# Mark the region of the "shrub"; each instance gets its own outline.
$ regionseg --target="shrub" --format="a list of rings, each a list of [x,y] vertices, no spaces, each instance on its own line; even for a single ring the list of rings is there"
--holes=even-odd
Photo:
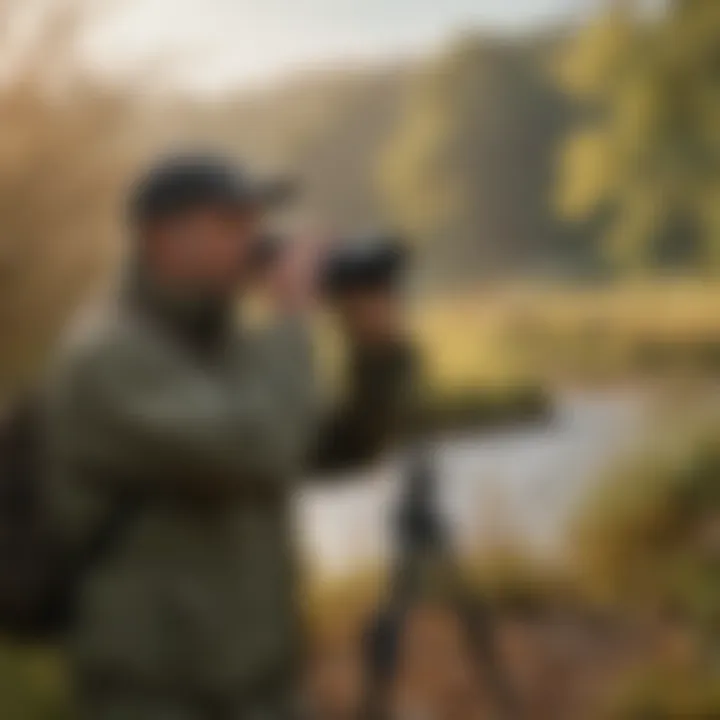
[[[593,589],[607,599],[616,599],[679,612],[706,626],[718,627],[720,604],[720,579],[716,570],[720,556],[720,425],[714,420],[674,437],[659,435],[647,451],[626,461],[590,495],[575,525],[572,538],[580,571]]]

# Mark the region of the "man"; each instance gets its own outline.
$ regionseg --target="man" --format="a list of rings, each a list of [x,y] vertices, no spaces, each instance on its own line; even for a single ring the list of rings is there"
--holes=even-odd
[[[253,278],[253,260],[264,217],[277,188],[262,187],[220,159],[187,156],[161,164],[137,186],[130,213],[133,245],[126,281],[117,307],[100,326],[69,350],[56,368],[48,396],[48,458],[52,479],[51,505],[70,547],[81,548],[93,539],[94,557],[82,583],[72,637],[80,694],[89,717],[98,720],[273,720],[289,713],[298,644],[290,505],[293,483],[302,471],[335,469],[371,458],[385,443],[397,418],[407,382],[409,354],[392,292],[355,293],[335,307],[353,350],[351,380],[345,400],[322,420],[316,397],[309,344],[303,325],[314,295],[317,267],[310,254],[293,258],[292,250],[280,261],[271,288],[279,318],[276,326],[260,333],[236,328],[233,318],[237,296]]]

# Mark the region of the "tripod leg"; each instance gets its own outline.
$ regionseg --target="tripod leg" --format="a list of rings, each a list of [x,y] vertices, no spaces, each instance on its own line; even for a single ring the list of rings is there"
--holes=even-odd
[[[485,674],[487,686],[492,694],[492,700],[498,711],[500,720],[517,720],[521,717],[520,702],[509,673],[498,649],[491,609],[481,598],[476,597],[465,601],[464,614],[468,621],[474,653]]]

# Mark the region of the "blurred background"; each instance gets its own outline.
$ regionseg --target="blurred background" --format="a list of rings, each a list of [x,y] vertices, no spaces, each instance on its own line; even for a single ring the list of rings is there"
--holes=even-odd
[[[267,170],[290,170],[305,189],[293,223],[340,230],[387,226],[404,230],[417,250],[409,302],[426,369],[424,391],[438,439],[442,503],[467,575],[496,610],[502,653],[533,718],[720,718],[720,43],[720,3],[713,0],[445,0],[294,0],[1,0],[0,25],[0,407],[37,381],[58,338],[75,312],[108,286],[122,258],[121,198],[135,172],[159,152],[192,144],[226,149]],[[398,472],[393,460],[339,490],[307,488],[298,500],[299,532],[306,565],[308,620],[316,634],[319,654],[352,650],[358,621],[376,602],[393,549],[389,529]],[[50,651],[4,647],[0,651],[0,716],[19,720],[66,717],[62,664]],[[337,704],[352,694],[351,667],[338,679],[319,660],[313,686]]]

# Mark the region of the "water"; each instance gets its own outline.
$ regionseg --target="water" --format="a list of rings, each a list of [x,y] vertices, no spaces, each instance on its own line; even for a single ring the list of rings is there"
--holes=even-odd
[[[612,461],[641,436],[650,423],[649,405],[641,394],[621,391],[600,393],[573,392],[558,395],[554,420],[542,426],[444,440],[438,444],[438,459],[441,475],[441,504],[460,550],[478,547],[490,537],[497,537],[497,530],[508,531],[538,552],[554,552],[562,547],[563,532],[579,501]],[[299,498],[299,531],[306,554],[313,568],[328,577],[386,561],[391,553],[390,524],[402,468],[401,459],[388,460],[367,473],[336,479],[329,485],[308,485]]]

